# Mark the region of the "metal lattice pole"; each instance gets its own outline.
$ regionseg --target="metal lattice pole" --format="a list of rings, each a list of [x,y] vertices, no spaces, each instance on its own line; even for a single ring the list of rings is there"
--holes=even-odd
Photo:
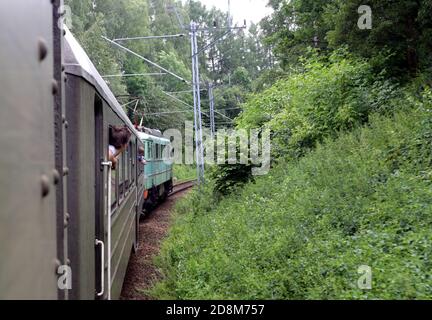
[[[194,118],[196,153],[196,161],[197,167],[198,183],[200,184],[204,183],[204,152],[202,130],[201,104],[200,95],[200,83],[199,66],[199,62],[197,53],[198,49],[197,38],[197,27],[196,23],[192,21],[190,25],[191,29],[192,72],[192,81],[194,101]]]
[[[215,127],[214,108],[214,100],[213,91],[213,87],[212,83],[209,83],[208,88],[209,99],[210,105],[210,123],[211,137],[214,138],[215,134]]]

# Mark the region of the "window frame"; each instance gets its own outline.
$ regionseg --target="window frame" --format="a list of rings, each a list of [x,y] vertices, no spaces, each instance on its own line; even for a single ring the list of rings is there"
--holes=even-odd
[[[125,176],[124,177],[124,190],[125,195],[127,194],[130,186],[130,145],[129,143],[125,151],[124,152],[125,156],[124,169]]]
[[[125,195],[125,168],[124,164],[125,158],[125,152],[121,152],[123,153],[119,156],[118,161],[117,169],[120,174],[118,174],[118,196],[119,202],[118,200],[119,205],[123,202]]]
[[[131,161],[131,184],[134,185],[135,185],[136,170],[137,156],[138,156],[137,149],[137,142],[135,141],[131,141],[131,154],[132,152]]]

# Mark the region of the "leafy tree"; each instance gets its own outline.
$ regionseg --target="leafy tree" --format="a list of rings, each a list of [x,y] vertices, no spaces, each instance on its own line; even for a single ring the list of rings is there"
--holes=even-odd
[[[430,14],[432,7],[430,0],[403,0],[387,1],[371,0],[367,1],[357,0],[270,0],[269,3],[275,10],[272,16],[260,22],[266,34],[266,41],[269,45],[274,46],[274,51],[283,68],[288,71],[292,66],[298,66],[299,57],[309,54],[308,47],[316,48],[322,55],[328,55],[333,50],[341,46],[348,46],[351,52],[359,56],[371,59],[371,63],[378,69],[385,66],[388,72],[395,76],[415,75],[419,70],[424,70],[431,67],[432,61],[429,54],[432,47],[432,19]],[[372,29],[361,30],[358,26],[360,15],[358,10],[361,5],[369,5],[372,11]]]
[[[266,42],[270,45],[274,47],[274,52],[283,67],[287,69],[293,64],[297,63],[299,58],[309,52],[307,48],[312,47],[323,50],[327,49],[328,45],[325,38],[329,29],[324,19],[325,8],[335,0],[293,0],[289,1],[281,0],[270,0],[269,5],[274,9],[274,13],[269,17],[262,20],[261,25],[267,35]]]
[[[315,147],[320,142],[327,137],[335,137],[341,131],[349,130],[368,121],[370,113],[375,112],[387,113],[392,112],[393,101],[398,95],[395,85],[381,77],[376,77],[370,64],[364,59],[356,59],[344,50],[338,50],[331,55],[329,61],[317,56],[302,62],[305,72],[293,74],[286,79],[281,80],[268,89],[251,97],[243,106],[244,110],[237,119],[238,126],[245,128],[253,128],[266,127],[273,132],[272,148],[275,157],[287,157],[291,159],[296,159]]]
[[[347,43],[352,51],[367,58],[375,59],[383,53],[389,52],[391,56],[385,62],[392,74],[400,76],[407,71],[413,75],[421,68],[431,66],[430,50],[432,49],[432,42],[431,33],[432,21],[430,13],[432,8],[430,0],[410,0],[384,1],[372,0],[365,2],[360,0],[338,1],[333,2],[328,8],[326,20],[331,29],[327,36],[332,47]],[[373,25],[371,30],[359,30],[357,23],[359,16],[357,9],[361,4],[366,4],[371,7],[373,15]]]

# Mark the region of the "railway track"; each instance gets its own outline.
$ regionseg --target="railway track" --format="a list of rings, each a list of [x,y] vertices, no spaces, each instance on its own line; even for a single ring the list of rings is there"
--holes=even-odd
[[[171,196],[180,192],[191,188],[195,186],[196,184],[196,180],[191,180],[187,181],[183,181],[185,182],[178,183],[173,186],[173,191],[168,195]]]

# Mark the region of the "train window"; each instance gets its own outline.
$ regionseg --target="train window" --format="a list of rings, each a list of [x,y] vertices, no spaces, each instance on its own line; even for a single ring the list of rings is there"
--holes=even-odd
[[[116,170],[112,170],[111,173],[111,205],[113,209],[116,206],[117,202],[117,187],[116,189],[117,183],[117,172]]]
[[[136,143],[133,143],[131,149],[132,150],[131,155],[131,183],[134,183],[136,174],[136,165],[138,157],[136,147]]]
[[[117,164],[118,168],[117,168],[119,180],[118,181],[118,185],[119,191],[118,193],[120,201],[122,197],[124,192],[124,162],[125,152],[123,152],[118,158],[118,162]]]
[[[127,168],[126,172],[127,178],[127,188],[129,188],[131,182],[131,178],[132,160],[133,150],[131,146],[132,146],[132,143],[130,142],[128,147],[127,162]]]
[[[118,170],[120,163],[117,163],[116,167],[111,170],[111,182],[110,180],[111,186],[111,200],[110,198],[111,208],[112,212],[113,212],[117,205],[118,195]],[[107,158],[109,155],[108,153]]]
[[[161,145],[161,159],[164,160],[165,160],[165,156],[164,153],[166,145],[165,147],[165,145]]]
[[[123,178],[122,183],[123,187],[121,191],[122,191],[122,195],[124,195],[125,191],[126,188],[125,188],[127,176],[126,177],[127,170],[126,172],[127,160],[127,154],[126,150],[124,151],[122,155],[122,164],[123,164],[122,168]]]
[[[146,142],[144,142],[144,147],[143,145],[144,151],[144,156],[145,160],[148,160],[149,158],[149,152],[148,143]],[[141,162],[139,163],[138,164],[138,176],[141,176],[144,171],[144,166]]]
[[[152,142],[148,141],[150,142],[147,142],[148,146],[148,153],[149,155],[148,157],[151,161],[153,158],[153,146]]]
[[[156,159],[159,159],[160,158],[159,149],[160,146],[157,144],[155,145],[156,149]]]
[[[131,156],[131,162],[130,171],[131,183],[133,184],[135,180],[135,175],[136,165],[137,159],[136,146],[135,144],[131,142],[130,144]]]
[[[129,186],[130,174],[130,149],[131,148],[127,147],[124,153],[125,153],[124,160],[124,170],[125,174],[124,178],[125,182],[125,190],[127,190]]]

